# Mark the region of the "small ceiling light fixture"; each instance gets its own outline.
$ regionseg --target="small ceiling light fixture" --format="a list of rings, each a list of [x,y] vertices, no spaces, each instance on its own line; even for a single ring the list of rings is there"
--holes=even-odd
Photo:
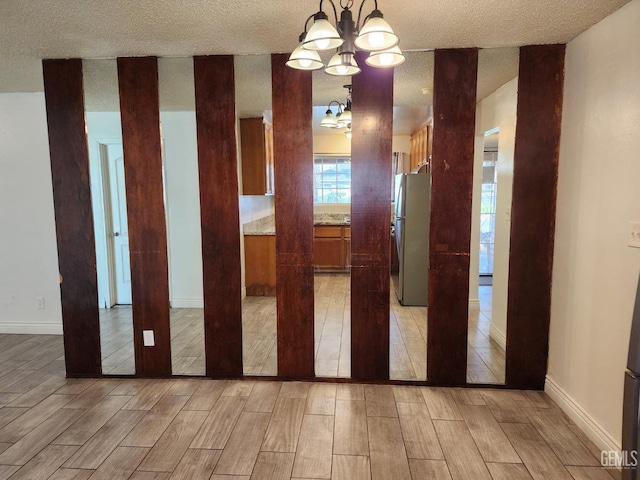
[[[308,17],[305,23],[304,31],[299,38],[299,44],[286,63],[289,67],[304,70],[316,70],[325,67],[317,52],[327,50],[336,49],[336,53],[331,58],[325,69],[326,73],[339,76],[350,76],[360,73],[361,69],[357,64],[355,58],[356,49],[372,52],[365,62],[369,65],[380,68],[393,67],[404,63],[405,58],[398,47],[399,39],[385,20],[378,7],[377,0],[374,0],[374,10],[363,19],[362,28],[360,26],[362,11],[366,0],[362,0],[358,12],[357,22],[354,22],[351,9],[355,0],[340,0],[341,13],[339,21],[336,6],[333,0],[327,0],[332,5],[336,26],[332,25],[322,8],[324,0],[320,0],[319,11],[315,14]],[[310,19],[314,20],[313,25],[307,30]]]

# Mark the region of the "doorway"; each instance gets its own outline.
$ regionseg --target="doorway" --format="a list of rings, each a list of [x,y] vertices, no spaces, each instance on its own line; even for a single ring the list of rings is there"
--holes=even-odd
[[[124,160],[123,149],[121,139],[111,141],[100,141],[100,158],[103,177],[103,196],[106,231],[107,259],[107,268],[109,280],[110,306],[117,305],[128,305],[132,304],[129,244],[124,167]]]
[[[496,164],[498,156],[498,131],[494,131],[485,133],[482,176],[480,224],[479,281],[479,285],[484,286],[491,286],[493,277],[494,252],[495,236],[496,214],[496,201],[497,187]]]

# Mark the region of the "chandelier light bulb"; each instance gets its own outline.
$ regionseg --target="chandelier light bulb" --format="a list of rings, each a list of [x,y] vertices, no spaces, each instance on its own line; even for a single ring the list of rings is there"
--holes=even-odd
[[[286,63],[286,65],[292,68],[302,70],[317,70],[323,68],[324,65],[319,55],[316,51],[303,49],[302,46],[298,46],[292,53]]]
[[[361,70],[356,61],[352,53],[336,53],[331,59],[325,68],[325,72],[331,75],[340,76],[351,76],[360,73]]]
[[[328,49],[330,44],[331,40],[327,38],[323,38],[323,39],[316,40],[314,43],[314,50],[324,50]]]
[[[380,55],[380,64],[386,66],[390,66],[393,61],[393,54],[386,52],[381,54]]]
[[[385,38],[384,34],[381,32],[372,32],[369,37],[369,41],[372,47],[379,48],[384,44]]]
[[[324,50],[337,48],[344,43],[344,39],[342,39],[336,29],[328,20],[326,14],[320,12],[316,14],[314,23],[307,33],[302,43],[302,47],[309,50]]]
[[[372,52],[365,61],[370,66],[380,68],[385,68],[398,66],[405,62],[405,58],[399,47],[396,46],[387,50]]]
[[[390,49],[398,44],[399,40],[387,22],[383,19],[382,14],[379,10],[374,10],[370,15],[368,19],[363,26],[355,40],[355,44],[359,49],[372,52],[375,51]]]

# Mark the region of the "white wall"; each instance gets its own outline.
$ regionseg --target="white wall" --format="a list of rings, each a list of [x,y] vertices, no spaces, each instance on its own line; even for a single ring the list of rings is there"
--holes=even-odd
[[[0,193],[0,333],[62,333],[61,310],[52,189],[44,95],[40,93],[0,93]],[[36,297],[45,297],[45,309],[37,309]]]
[[[492,296],[492,312],[491,335],[500,345],[506,346],[506,320],[510,234],[510,213],[512,196],[513,166],[517,101],[517,77],[501,87],[478,104],[476,112],[476,128],[473,205],[470,278],[470,302],[477,298],[478,287],[480,199],[484,150],[484,133],[499,127],[498,160],[496,164],[497,178],[496,213],[494,266]]]
[[[640,57],[637,50],[640,45],[640,0],[633,0],[568,44],[565,69],[565,80],[552,293],[549,364],[546,389],[601,448],[620,446],[623,385],[631,317],[640,266],[640,249],[627,247],[629,221],[640,221]]]
[[[168,218],[168,246],[171,305],[176,308],[203,307],[202,266],[199,193],[195,116],[194,112],[161,112],[163,146],[164,150],[166,198],[166,211]],[[86,117],[87,123],[96,242],[99,306],[110,305],[108,289],[108,276],[106,268],[106,234],[103,208],[104,202],[101,191],[102,179],[100,166],[99,143],[107,141],[121,141],[121,129],[119,112],[87,112]]]
[[[161,112],[161,119],[165,166],[166,202],[168,221],[168,239],[171,306],[175,308],[202,308],[204,304],[203,296],[202,252],[198,162],[196,131],[196,119],[194,110],[185,112]]]

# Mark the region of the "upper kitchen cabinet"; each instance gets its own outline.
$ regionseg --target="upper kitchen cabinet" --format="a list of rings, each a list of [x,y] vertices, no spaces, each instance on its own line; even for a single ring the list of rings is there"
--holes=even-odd
[[[410,169],[413,170],[422,165],[428,164],[431,158],[432,150],[433,128],[430,121],[422,125],[411,134],[410,147]]]
[[[273,142],[273,126],[262,117],[240,118],[240,135],[242,170],[243,195],[272,195],[274,191],[274,165]]]

